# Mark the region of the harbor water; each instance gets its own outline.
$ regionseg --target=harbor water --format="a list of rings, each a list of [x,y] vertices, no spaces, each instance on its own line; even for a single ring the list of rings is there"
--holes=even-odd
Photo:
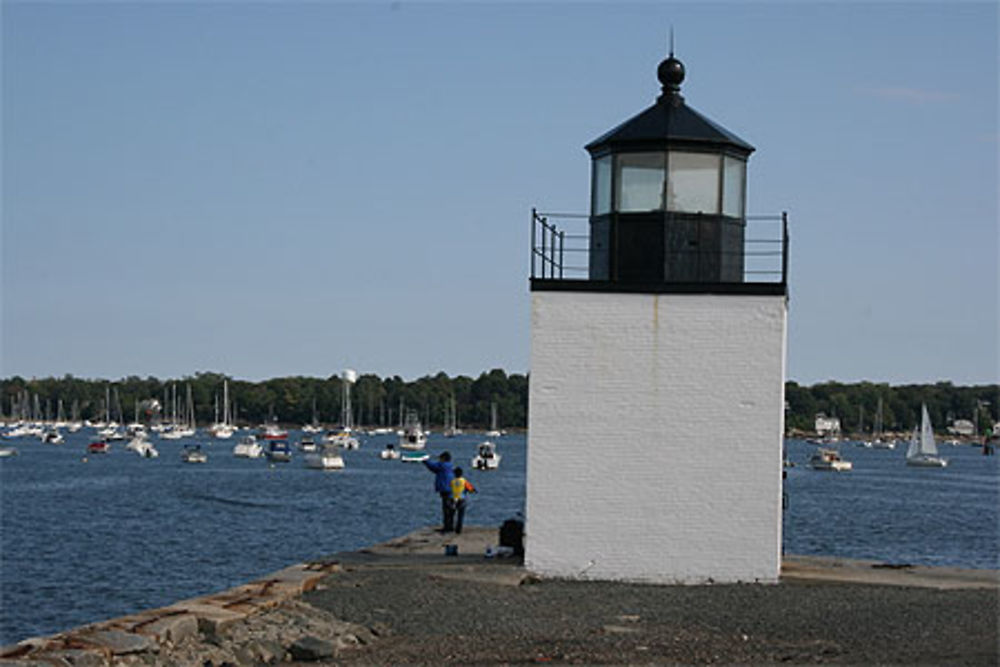
[[[36,438],[4,441],[20,450],[17,456],[0,459],[0,645],[229,588],[293,564],[382,541],[439,522],[439,502],[432,489],[432,475],[420,464],[380,460],[379,453],[395,435],[364,436],[360,450],[343,452],[346,469],[334,471],[309,470],[297,450],[289,464],[236,458],[231,453],[236,440],[198,439],[208,456],[207,464],[183,464],[180,455],[184,441],[152,440],[161,453],[157,459],[141,458],[116,441],[107,455],[85,453],[93,432],[85,429],[58,445],[41,444]],[[983,457],[975,447],[941,447],[951,465],[943,469],[907,468],[901,452],[840,446],[841,453],[855,464],[851,472],[827,473],[810,470],[805,464],[815,446],[802,441],[786,442],[788,457],[794,464],[785,480],[784,547],[786,553],[829,555],[903,563],[997,569],[999,457]],[[447,449],[480,492],[470,499],[467,523],[496,526],[524,510],[525,436],[509,434],[497,440],[502,465],[489,473],[470,469],[481,435],[446,437],[431,435],[426,450],[433,456]]]

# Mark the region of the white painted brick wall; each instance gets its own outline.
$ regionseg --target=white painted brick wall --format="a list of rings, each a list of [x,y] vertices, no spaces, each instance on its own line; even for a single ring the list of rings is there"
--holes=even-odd
[[[776,296],[663,295],[541,291],[532,293],[532,329],[526,517],[526,567],[547,576],[682,583],[753,581],[776,581],[780,571],[782,451],[787,300]]]

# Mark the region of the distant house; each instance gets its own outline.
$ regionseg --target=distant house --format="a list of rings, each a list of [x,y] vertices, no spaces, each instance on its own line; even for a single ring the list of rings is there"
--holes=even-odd
[[[841,431],[840,419],[836,417],[828,417],[823,413],[818,413],[815,418],[815,425],[814,429],[817,434],[821,436],[830,435],[838,435]]]
[[[975,434],[975,428],[974,424],[971,420],[963,419],[953,420],[953,423],[947,428],[949,434],[961,436],[971,436]]]

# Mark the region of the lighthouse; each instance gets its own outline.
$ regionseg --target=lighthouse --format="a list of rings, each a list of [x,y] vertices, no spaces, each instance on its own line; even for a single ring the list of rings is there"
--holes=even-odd
[[[587,258],[582,275],[568,275],[569,237],[549,215],[533,212],[531,299],[531,368],[526,495],[526,568],[545,576],[666,583],[777,581],[781,562],[782,468],[787,306],[787,219],[783,216],[746,215],[747,165],[755,147],[688,106],[681,92],[686,67],[671,53],[655,71],[661,87],[653,105],[585,145],[591,160],[591,199],[581,251]]]

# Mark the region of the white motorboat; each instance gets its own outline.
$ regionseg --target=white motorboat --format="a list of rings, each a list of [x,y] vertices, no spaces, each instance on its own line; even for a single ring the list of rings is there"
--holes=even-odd
[[[379,454],[381,460],[398,460],[400,457],[400,452],[396,450],[393,444],[389,443]]]
[[[3,438],[11,439],[24,437],[32,434],[29,426],[23,424],[19,424],[12,427],[7,431],[2,434]]]
[[[358,450],[360,447],[360,442],[352,434],[351,430],[347,429],[342,429],[338,431],[330,430],[322,438],[324,445],[330,445],[342,448],[346,450]]]
[[[217,439],[228,439],[232,437],[235,432],[235,428],[229,424],[219,423],[210,427],[209,431],[212,436]]]
[[[915,429],[906,454],[906,462],[907,466],[926,467],[947,467],[947,460],[939,456],[934,437],[933,430],[926,404],[922,404],[921,426]]]
[[[116,427],[110,427],[98,432],[98,435],[103,439],[107,441],[119,441],[126,440],[125,433],[120,429]]]
[[[429,454],[423,453],[406,453],[401,455],[399,460],[404,463],[420,463],[426,461],[430,458]]]
[[[169,440],[178,440],[185,437],[183,428],[178,426],[166,428],[160,431],[158,435],[160,439]]]
[[[501,456],[496,453],[496,445],[490,441],[484,441],[478,445],[477,453],[472,459],[472,468],[479,470],[494,470],[498,468],[500,462]]]
[[[809,466],[815,470],[826,471],[835,471],[837,472],[851,470],[853,466],[851,462],[843,460],[840,455],[836,450],[824,448],[820,448],[809,458]]]
[[[299,450],[308,453],[315,452],[319,449],[314,439],[312,436],[304,435],[300,440],[298,444]]]
[[[181,453],[181,458],[184,463],[206,463],[208,459],[207,455],[202,450],[200,445],[194,444],[196,445],[185,445]]]
[[[318,451],[305,455],[305,460],[307,468],[328,470],[341,469],[345,467],[344,461],[339,451],[339,447],[332,445],[325,445]]]
[[[63,444],[64,438],[62,434],[56,429],[53,429],[45,431],[39,436],[42,442],[48,444]]]
[[[250,458],[261,458],[264,454],[264,449],[257,441],[256,437],[252,435],[247,435],[240,439],[233,449],[233,455],[237,457]]]
[[[0,458],[12,457],[18,454],[18,450],[14,447],[6,446],[4,447],[0,447]]]
[[[417,412],[410,409],[407,413],[402,432],[399,438],[399,448],[407,450],[423,450],[426,445],[427,438],[426,434],[422,429]]]
[[[136,453],[145,458],[155,458],[159,456],[159,453],[153,445],[142,435],[132,439],[127,444],[125,448]]]

